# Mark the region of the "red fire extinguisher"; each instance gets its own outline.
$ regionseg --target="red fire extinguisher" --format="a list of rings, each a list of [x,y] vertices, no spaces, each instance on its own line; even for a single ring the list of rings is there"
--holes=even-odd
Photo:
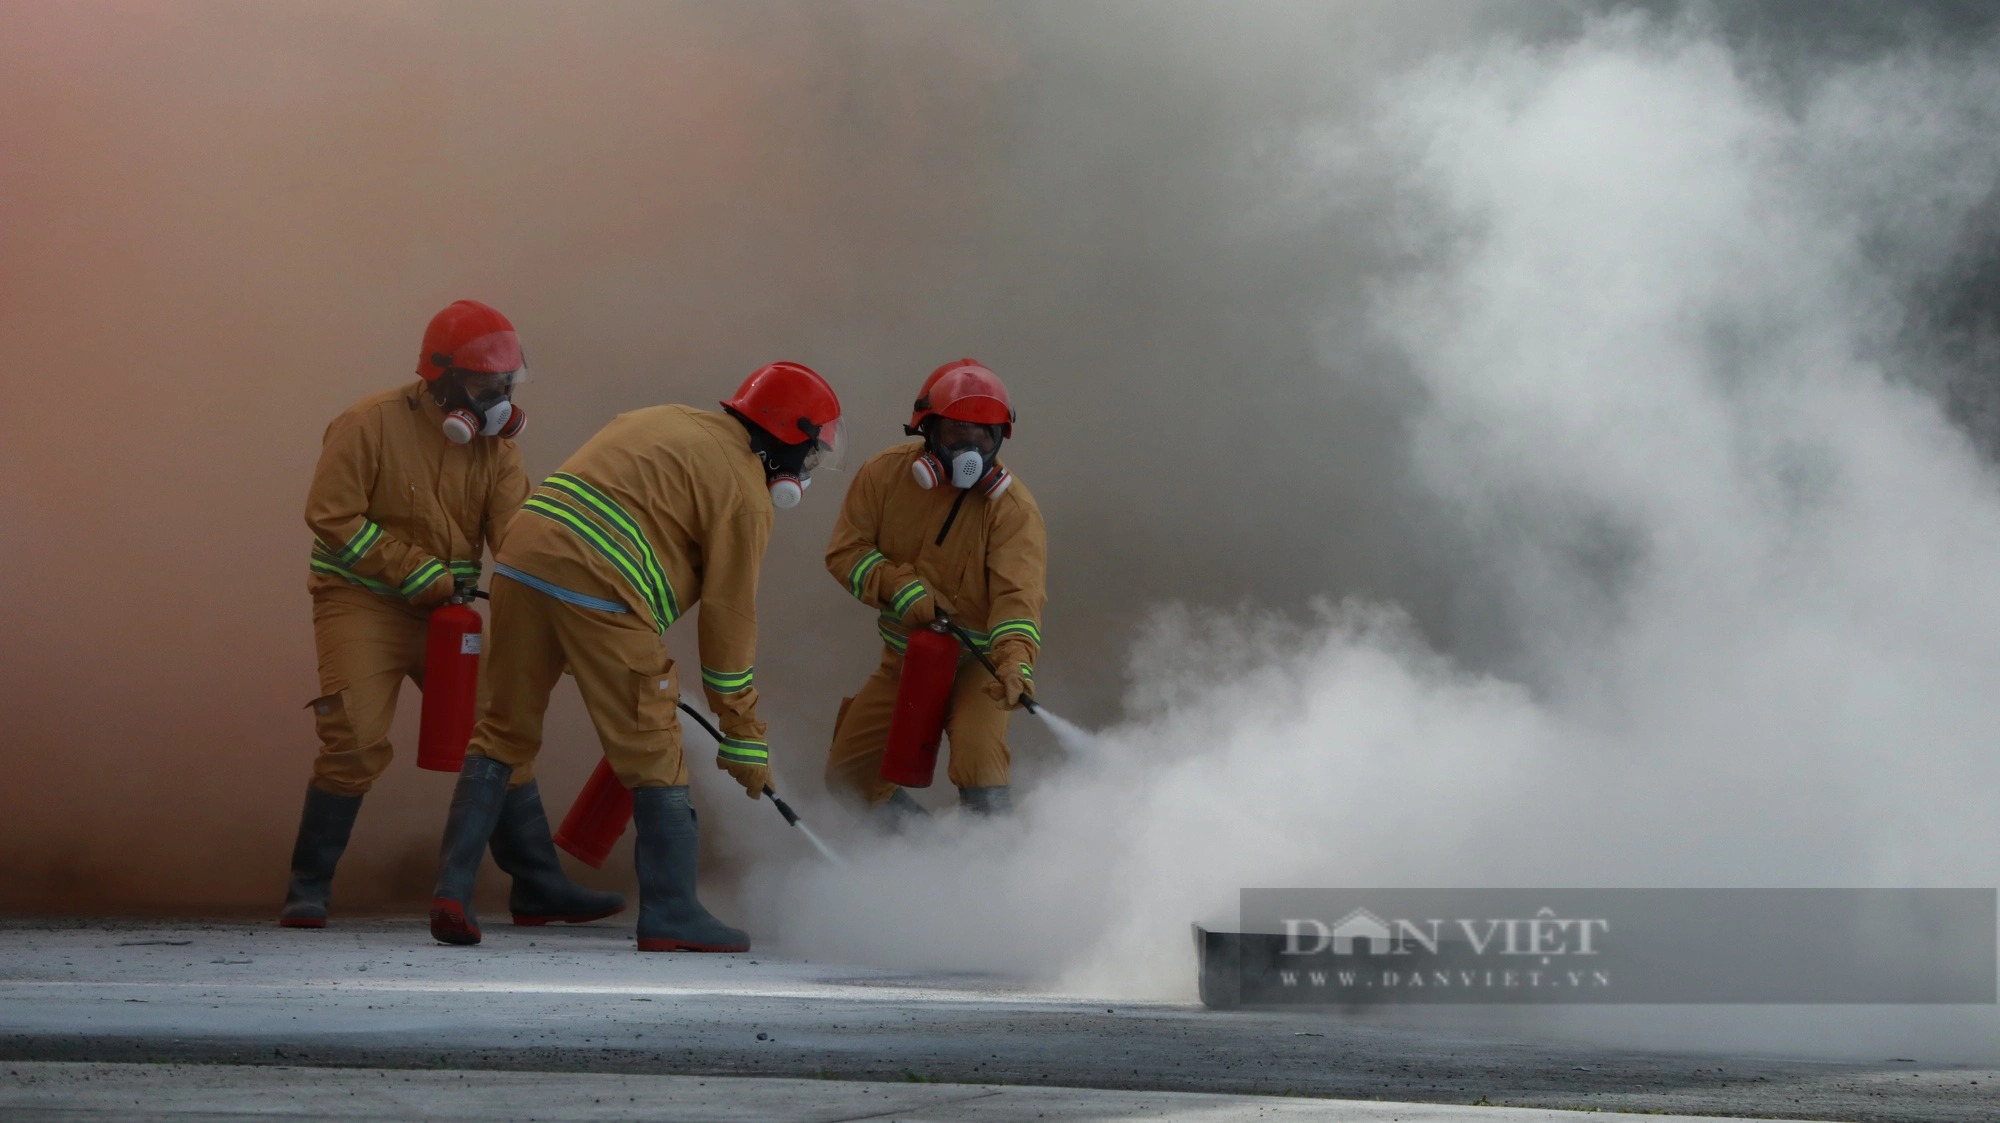
[[[599,868],[623,834],[633,815],[633,795],[612,770],[607,760],[601,759],[554,836],[554,843],[594,869]]]
[[[476,719],[479,659],[483,641],[483,619],[468,603],[477,591],[468,589],[431,611],[428,626],[417,765],[430,771],[459,772]]]
[[[931,785],[960,654],[959,642],[939,623],[910,632],[880,771],[882,778],[904,787],[924,788]]]

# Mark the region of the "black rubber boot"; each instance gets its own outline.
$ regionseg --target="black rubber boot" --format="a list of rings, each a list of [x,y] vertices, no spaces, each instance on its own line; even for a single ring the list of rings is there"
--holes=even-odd
[[[1013,809],[1010,786],[1006,785],[980,787],[960,787],[959,792],[961,809],[983,817],[1002,817],[1011,815]]]
[[[721,923],[702,906],[696,895],[698,836],[696,819],[686,786],[641,787],[634,790],[635,851],[641,903],[638,921],[638,947],[641,952],[676,951],[743,952],[750,948],[749,934]]]
[[[326,924],[331,881],[346,846],[363,797],[332,794],[308,784],[299,828],[291,860],[291,877],[279,921],[282,927],[323,928]]]
[[[497,865],[514,878],[509,903],[514,925],[539,926],[553,922],[582,923],[612,915],[624,909],[624,899],[620,894],[589,889],[570,880],[560,865],[536,781],[506,791],[489,847]]]
[[[440,865],[430,913],[431,935],[440,942],[464,945],[477,944],[482,937],[470,904],[480,863],[499,817],[512,767],[487,757],[467,756],[452,798],[440,852]]]
[[[900,836],[931,818],[929,811],[911,797],[906,789],[898,787],[890,797],[869,807],[868,816],[873,825],[884,834]]]

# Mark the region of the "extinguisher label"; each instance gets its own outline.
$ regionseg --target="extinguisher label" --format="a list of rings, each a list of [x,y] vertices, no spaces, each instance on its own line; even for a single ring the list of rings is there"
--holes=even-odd
[[[469,633],[461,636],[460,654],[467,654],[476,655],[481,653],[483,636],[479,633]]]

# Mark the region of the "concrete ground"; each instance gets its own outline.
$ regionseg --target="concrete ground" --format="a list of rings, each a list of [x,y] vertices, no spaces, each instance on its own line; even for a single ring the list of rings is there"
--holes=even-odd
[[[1546,1109],[1885,1121],[2000,1119],[2000,1072],[1897,1064],[1859,1065],[1626,1051],[1364,1024],[1350,1019],[1153,1004],[1109,1004],[1044,994],[990,976],[914,975],[751,955],[636,955],[626,922],[563,930],[492,928],[479,948],[442,948],[416,920],[346,922],[320,932],[284,931],[268,923],[10,922],[0,926],[0,1119],[239,1116],[260,1111],[306,1118],[1008,1119],[1161,1117],[1506,1120],[1555,1118]],[[1545,1109],[1521,1115],[1465,1105]]]
[[[13,1062],[0,1069],[0,1115],[17,1123],[80,1119],[237,1118],[263,1104],[288,1118],[339,1120],[410,1119],[486,1121],[505,1118],[568,1121],[670,1118],[688,1123],[844,1123],[857,1120],[956,1121],[999,1123],[1046,1119],[1194,1118],[1209,1123],[1247,1123],[1254,1120],[1340,1121],[1344,1123],[1446,1123],[1475,1118],[1485,1123],[1578,1123],[1601,1116],[1553,1110],[1362,1102],[1213,1094],[958,1084],[903,1084],[770,1078],[445,1071],[277,1066],[175,1065]],[[1636,1120],[1696,1120],[1701,1116],[1622,1116]]]

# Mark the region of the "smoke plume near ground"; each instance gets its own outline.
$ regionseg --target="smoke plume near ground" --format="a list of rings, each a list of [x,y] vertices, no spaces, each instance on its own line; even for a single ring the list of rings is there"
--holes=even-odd
[[[795,5],[486,5],[474,28],[453,7],[8,4],[0,47],[0,356],[5,665],[0,697],[11,775],[0,791],[0,908],[111,911],[274,908],[313,746],[302,496],[325,422],[352,400],[407,379],[424,318],[458,296],[491,300],[519,323],[537,374],[525,393],[529,471],[546,473],[615,411],[660,401],[711,402],[763,360],[811,361],[840,387],[862,450],[895,440],[912,387],[937,362],[971,353],[1007,377],[1023,419],[1006,455],[1049,515],[1053,561],[1042,691],[1063,716],[1105,728],[1097,755],[1067,762],[1030,718],[1018,718],[1019,824],[910,850],[869,845],[816,790],[833,709],[873,665],[872,627],[819,564],[841,478],[780,521],[763,580],[760,668],[782,788],[854,861],[837,875],[696,757],[713,906],[787,949],[883,962],[1023,970],[1090,992],[1182,998],[1193,984],[1185,924],[1229,920],[1239,886],[1264,884],[1994,884],[1994,556],[2000,505],[1960,403],[1985,321],[1924,302],[1990,266],[1995,164],[1991,46],[1894,39],[1800,65],[1785,40],[1545,6]],[[412,770],[413,689],[390,773],[370,797],[336,888],[336,908],[420,908],[450,779]],[[1641,1026],[1578,1018],[1580,1030],[1779,1049],[1968,1051],[1995,1039],[1990,1012],[1709,1020],[1663,1012]],[[551,807],[564,807],[596,757],[586,720],[562,688],[541,773]]]
[[[1405,174],[1401,229],[1425,264],[1379,287],[1366,317],[1421,392],[1402,460],[1457,532],[1514,634],[1504,670],[1479,674],[1435,648],[1399,607],[1361,598],[1321,601],[1311,618],[1160,608],[1131,657],[1125,720],[1031,793],[1017,827],[966,833],[951,850],[889,847],[834,876],[793,872],[770,916],[816,953],[1042,970],[1081,991],[1188,997],[1187,920],[1231,926],[1238,887],[1305,885],[1990,885],[2000,878],[1995,682],[2000,679],[2000,480],[1899,366],[1927,358],[1897,350],[1907,275],[1951,253],[2000,169],[1986,132],[2000,80],[1989,58],[1897,59],[1823,75],[1796,107],[1780,106],[1700,31],[1612,20],[1561,46],[1498,45],[1439,60],[1388,86],[1374,130],[1300,135],[1331,186],[1358,150],[1396,162]],[[2000,1023],[1986,1010],[1586,1013],[1538,1020],[1616,1039],[1883,1056],[1901,1049],[1990,1061]],[[1327,336],[1329,367],[1348,340]]]

